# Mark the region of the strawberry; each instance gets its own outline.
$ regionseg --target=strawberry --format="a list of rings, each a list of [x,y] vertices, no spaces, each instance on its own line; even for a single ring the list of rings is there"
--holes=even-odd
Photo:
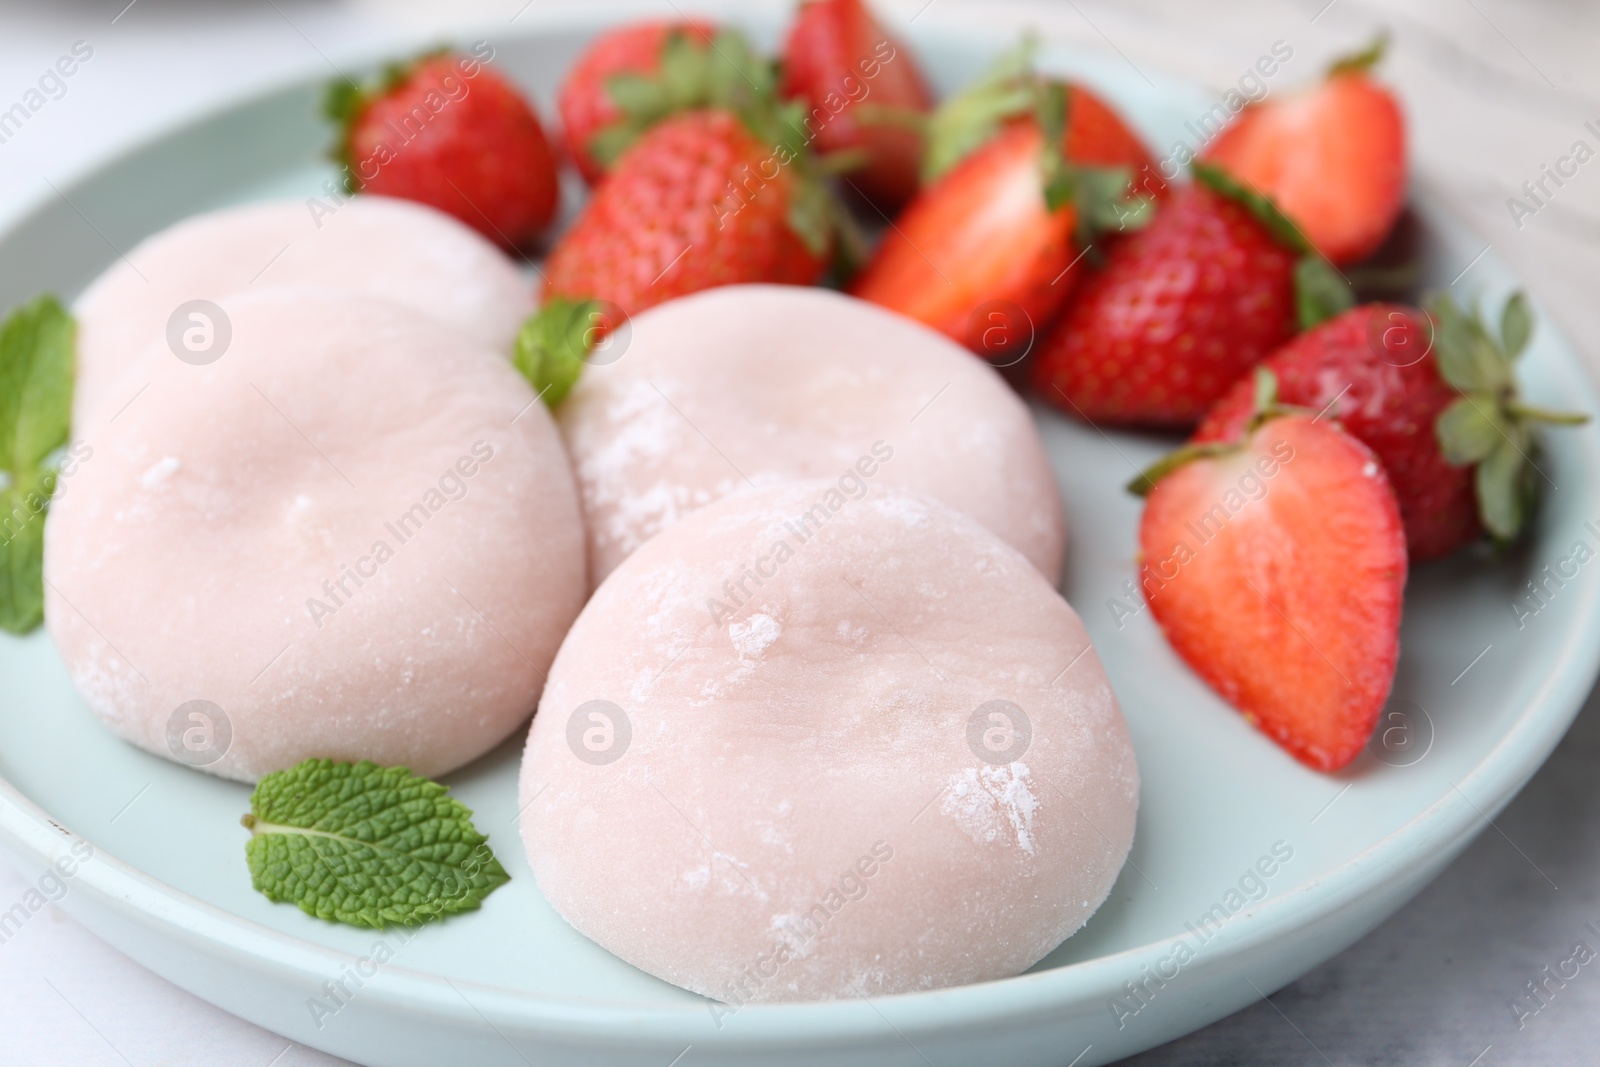
[[[690,21],[640,21],[603,33],[583,52],[562,83],[558,98],[566,151],[588,184],[596,184],[623,149],[649,126],[672,112],[710,103],[709,67],[714,55],[712,44],[718,31],[709,23]]]
[[[1358,261],[1376,250],[1391,229],[1403,205],[1407,169],[1404,119],[1396,98],[1368,73],[1384,52],[1382,39],[1364,53],[1335,63],[1326,79],[1308,92],[1249,105],[1215,139],[1201,157],[1225,169],[1242,182],[1270,197],[1328,259],[1338,265]]]
[[[1101,232],[1141,226],[1149,215],[1150,200],[1127,197],[1130,176],[1149,160],[1143,148],[1106,106],[1084,88],[1041,81],[1009,58],[999,70],[934,115],[925,172],[931,180],[890,227],[868,264],[849,285],[853,294],[923,322],[993,360],[1009,365],[1022,357],[1037,331],[1051,320],[1082,272],[1077,266]]]
[[[819,152],[859,151],[865,156],[865,164],[850,173],[850,182],[880,208],[891,212],[906,202],[918,187],[924,140],[919,130],[903,121],[891,123],[858,121],[858,104],[916,116],[929,112],[933,98],[912,55],[880,26],[861,0],[804,0],[790,30],[783,50],[781,95],[801,102],[807,111],[806,123]]]
[[[803,152],[776,140],[759,138],[741,118],[723,109],[684,112],[659,122],[624,153],[546,261],[544,303],[519,336],[516,361],[538,388],[552,386],[551,404],[576,378],[582,357],[603,332],[618,328],[626,318],[667,299],[722,285],[759,282],[809,285],[821,274],[832,244],[835,210]]]
[[[1506,542],[1516,537],[1538,476],[1531,465],[1534,422],[1581,422],[1583,417],[1555,414],[1519,402],[1512,365],[1531,332],[1531,318],[1520,295],[1507,302],[1499,338],[1492,338],[1477,315],[1464,315],[1445,294],[1433,303],[1443,330],[1424,311],[1397,305],[1371,304],[1358,307],[1297,337],[1260,365],[1276,377],[1279,400],[1331,416],[1378,455],[1396,493],[1413,562],[1446,556],[1482,535],[1486,526]],[[1238,441],[1249,423],[1255,406],[1251,381],[1241,379],[1208,414],[1192,439],[1197,442]]]
[[[1331,421],[1299,412],[1275,417],[1268,374],[1263,405],[1238,443],[1190,446],[1140,478],[1148,495],[1140,527],[1141,583],[1153,616],[1176,652],[1212,687],[1297,759],[1318,770],[1337,771],[1360,754],[1389,695],[1395,672],[1407,556],[1398,505],[1381,464],[1371,450]]]
[[[1348,306],[1352,299],[1342,280],[1315,255],[1271,203],[1244,190],[1219,171],[1202,165],[1195,168],[1195,183],[1180,189],[1146,229],[1112,249],[1106,268],[1090,277],[1042,346],[1031,374],[1043,397],[1092,422],[1178,427],[1192,425],[1238,377],[1292,336],[1298,325],[1311,325]]]
[[[331,86],[323,110],[340,127],[333,157],[344,166],[347,189],[413,200],[438,208],[509,248],[527,243],[550,223],[558,206],[559,186],[555,159],[535,112],[515,85],[472,57],[435,53],[412,62],[389,67],[377,85],[364,89],[342,81]]]

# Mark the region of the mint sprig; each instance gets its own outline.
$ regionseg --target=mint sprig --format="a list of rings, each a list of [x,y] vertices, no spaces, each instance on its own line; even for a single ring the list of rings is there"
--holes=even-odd
[[[312,916],[361,927],[412,926],[476,908],[509,877],[471,821],[471,811],[448,794],[447,788],[400,767],[381,767],[371,762],[345,763],[310,758],[294,767],[262,777],[251,796],[251,811],[240,820],[253,834],[245,849],[254,887],[275,902],[293,903]]]
[[[74,320],[53,296],[44,295],[14,311],[0,326],[0,629],[21,635],[30,632],[43,621],[42,545],[44,517],[58,477],[47,458],[66,442],[70,426],[74,368]]]

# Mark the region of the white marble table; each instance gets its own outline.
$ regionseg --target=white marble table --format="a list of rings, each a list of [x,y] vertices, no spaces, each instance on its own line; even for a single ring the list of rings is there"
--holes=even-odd
[[[1411,0],[1383,4],[1346,0],[1258,0],[1214,6],[1170,0],[1071,0],[1057,4],[986,0],[981,17],[1048,24],[1054,34],[1224,90],[1275,40],[1289,41],[1308,71],[1387,24],[1396,37],[1385,71],[1405,95],[1420,181],[1466,219],[1519,271],[1584,354],[1600,368],[1600,160],[1591,161],[1530,216],[1514,219],[1506,201],[1581,138],[1600,149],[1600,78],[1600,6],[1576,0]],[[1130,1061],[1143,1065],[1270,1064],[1564,1065],[1594,1063],[1600,1036],[1600,967],[1588,966],[1520,1020],[1510,1004],[1543,969],[1567,958],[1578,940],[1600,949],[1600,867],[1600,715],[1592,698],[1576,727],[1527,789],[1435,884],[1361,943],[1271,998],[1211,1027]],[[0,219],[88,160],[227,94],[385,41],[466,21],[510,23],[526,0],[350,0],[341,4],[159,0],[16,4],[0,3],[0,109],[19,98],[40,73],[81,39],[95,50],[61,94],[0,145]],[[179,991],[101,943],[52,906],[0,947],[0,1067],[132,1065],[288,1067],[341,1062],[258,1029]],[[21,898],[28,886],[0,859],[0,906]],[[972,0],[934,0],[943,15],[976,12]],[[910,18],[925,4],[878,2]]]

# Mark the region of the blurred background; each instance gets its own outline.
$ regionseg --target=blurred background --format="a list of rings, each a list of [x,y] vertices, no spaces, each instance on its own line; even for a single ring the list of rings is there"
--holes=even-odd
[[[1205,4],[1178,0],[873,0],[888,23],[927,19],[1034,25],[1052,37],[1222,92],[1276,39],[1290,41],[1302,73],[1367,42],[1380,26],[1393,34],[1382,74],[1400,90],[1410,124],[1415,196],[1435,199],[1459,215],[1514,268],[1579,351],[1600,373],[1600,159],[1590,159],[1533,213],[1513,213],[1510,201],[1581,140],[1600,150],[1600,5],[1580,0],[1258,0]],[[1542,969],[1570,957],[1578,940],[1599,951],[1600,861],[1600,724],[1591,702],[1570,735],[1521,796],[1433,886],[1357,946],[1271,998],[1205,1030],[1131,1061],[1142,1065],[1284,1063],[1457,1065],[1593,1063],[1600,1038],[1600,968],[1585,967],[1532,1015],[1511,1008]],[[294,0],[59,0],[53,3],[0,3],[0,112],[21,99],[56,58],[84,41],[93,57],[19,128],[0,130],[0,227],[88,165],[218,103],[294,77],[318,77],[440,40],[516,35],[529,8],[598,7],[536,0],[353,0],[312,4]],[[254,1028],[182,993],[105,946],[52,906],[47,921],[33,922],[0,948],[0,1065],[253,1065],[281,1067],[339,1062]],[[27,886],[0,857],[0,900],[17,900]],[[658,7],[694,13],[688,0],[659,0]]]

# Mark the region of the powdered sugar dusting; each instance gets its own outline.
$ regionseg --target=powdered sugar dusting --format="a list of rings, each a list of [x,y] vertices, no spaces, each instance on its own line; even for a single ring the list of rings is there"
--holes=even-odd
[[[967,767],[951,777],[941,808],[942,814],[954,817],[963,830],[975,841],[985,843],[997,841],[1009,830],[1019,848],[1031,855],[1035,850],[1032,835],[1033,818],[1039,804],[1028,785],[1029,770],[1025,763],[1014,762],[1007,766]]]
[[[733,622],[728,627],[729,636],[742,661],[760,658],[764,652],[782,633],[780,624],[770,615],[758,613],[752,615],[747,622]]]

